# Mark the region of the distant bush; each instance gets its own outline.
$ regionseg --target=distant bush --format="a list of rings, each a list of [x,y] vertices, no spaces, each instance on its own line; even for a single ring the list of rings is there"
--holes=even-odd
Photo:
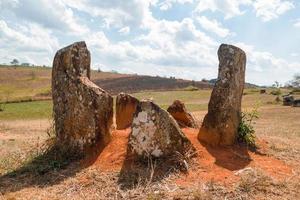
[[[280,89],[275,89],[271,91],[270,94],[275,95],[281,95],[282,93]]]
[[[4,102],[0,102],[0,112],[3,112],[5,109],[6,103]]]
[[[296,88],[292,90],[291,93],[294,94],[300,94],[300,88]]]
[[[197,91],[200,89],[197,87],[193,86],[189,86],[183,89],[185,91]]]
[[[115,74],[119,74],[119,72],[115,70],[111,70],[110,72]]]
[[[239,125],[238,131],[238,135],[237,140],[239,143],[243,143],[252,148],[256,148],[255,138],[255,131],[253,125],[254,120],[259,118],[259,114],[256,107],[255,109],[254,107],[253,111],[249,112],[242,112],[242,119]]]
[[[252,89],[248,92],[253,93],[259,93],[260,91],[260,89],[254,88],[256,89]]]

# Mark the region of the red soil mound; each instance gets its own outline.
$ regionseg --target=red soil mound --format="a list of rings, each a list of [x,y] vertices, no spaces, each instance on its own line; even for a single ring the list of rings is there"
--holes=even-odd
[[[198,152],[198,156],[194,159],[196,164],[190,169],[188,174],[183,174],[176,182],[181,185],[191,184],[200,180],[210,181],[212,180],[225,185],[231,184],[239,180],[239,176],[235,174],[238,171],[247,167],[258,168],[262,170],[267,174],[276,179],[281,179],[292,175],[292,168],[283,162],[274,158],[269,156],[251,152],[245,148],[237,145],[232,147],[222,147],[214,148],[202,145],[197,138],[198,130],[196,129],[184,128],[183,131],[190,140]],[[120,171],[126,158],[127,145],[130,129],[125,130],[117,130],[112,133],[112,141],[102,150],[100,154],[92,159],[93,165],[98,167],[103,171]],[[266,151],[267,146],[265,142],[261,141],[259,145],[263,147],[262,151]],[[91,160],[89,160],[89,164],[91,164]]]

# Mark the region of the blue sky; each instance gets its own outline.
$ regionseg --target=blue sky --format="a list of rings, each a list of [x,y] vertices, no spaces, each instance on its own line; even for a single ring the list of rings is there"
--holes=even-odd
[[[29,62],[38,65],[46,65],[51,66],[54,55],[57,50],[73,42],[85,40],[92,54],[92,65],[94,69],[100,68],[105,71],[115,70],[124,73],[131,73],[166,76],[197,80],[215,78],[217,75],[218,63],[216,51],[221,43],[227,43],[235,45],[243,49],[247,54],[247,64],[246,81],[263,85],[269,85],[276,81],[284,83],[291,79],[295,73],[300,73],[300,0],[294,0],[99,0],[0,0],[0,63],[9,63],[14,57],[23,62]]]

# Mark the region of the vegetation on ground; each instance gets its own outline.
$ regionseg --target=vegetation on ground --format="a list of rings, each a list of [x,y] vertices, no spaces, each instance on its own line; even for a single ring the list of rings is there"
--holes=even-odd
[[[5,104],[5,109],[1,112],[0,113],[0,120],[15,120],[20,119],[18,120],[38,119],[48,119],[52,117],[52,101],[33,101],[31,102],[11,103],[9,103]]]
[[[250,112],[242,112],[242,118],[240,124],[239,124],[237,141],[240,143],[245,144],[251,148],[256,148],[256,141],[255,130],[253,125],[254,121],[255,120],[259,118],[258,107],[256,107]]]

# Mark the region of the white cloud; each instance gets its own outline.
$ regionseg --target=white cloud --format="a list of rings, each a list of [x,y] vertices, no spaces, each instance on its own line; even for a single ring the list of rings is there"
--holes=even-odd
[[[123,72],[133,72],[141,74],[158,75],[171,75],[184,78],[191,76],[192,79],[207,77],[215,77],[217,71],[217,67],[211,68],[213,66],[217,66],[217,57],[216,55],[217,43],[205,34],[196,28],[192,19],[187,18],[180,21],[154,20],[151,24],[151,28],[149,28],[149,32],[130,41],[122,41],[116,42],[110,41],[106,35],[102,32],[91,34],[87,42],[92,51],[97,55],[92,64],[103,66]],[[204,72],[204,68],[207,73],[193,73],[199,71]]]
[[[278,17],[286,12],[291,9],[295,8],[293,2],[285,0],[256,0],[253,5],[256,11],[256,16],[262,18],[263,21],[269,21]]]
[[[130,30],[130,27],[126,26],[127,27],[124,27],[120,29],[119,30],[118,32],[123,35],[125,35],[129,34]]]
[[[74,15],[73,11],[69,8],[60,0],[38,0],[40,1],[32,0],[24,0],[20,1],[16,0],[12,1],[4,0],[0,5],[1,10],[10,12],[17,17],[17,21],[25,21],[31,23],[35,22],[45,27],[50,29],[54,29],[64,31],[69,31],[75,34],[82,34],[87,32],[88,28],[84,25],[80,24],[78,19]]]
[[[236,45],[243,49],[247,55],[247,70],[246,74],[247,80],[254,83],[263,84],[267,85],[276,81],[278,81],[281,83],[285,83],[288,77],[292,77],[295,73],[299,72],[300,62],[290,62],[282,58],[275,57],[271,52],[256,51],[254,46],[241,43],[236,43]]]
[[[203,78],[216,78],[218,68],[217,51],[219,43],[215,41],[221,39],[227,41],[233,33],[213,17],[207,17],[206,12],[220,12],[227,18],[241,15],[250,9],[255,8],[257,16],[264,20],[274,19],[292,7],[288,0],[269,0],[272,4],[262,0],[138,0],[103,0],[99,1],[93,0],[43,0],[39,1],[31,0],[0,0],[0,61],[7,60],[17,57],[21,62],[32,62],[38,64],[51,64],[55,51],[64,46],[78,40],[86,40],[88,46],[92,53],[92,61],[94,66],[98,66],[102,69],[114,69],[122,72],[155,75],[164,75],[199,80]],[[246,51],[248,59],[247,70],[247,81],[263,84],[277,80],[282,82],[292,76],[300,66],[299,62],[294,62],[276,57],[269,52],[259,51],[252,46],[241,43],[235,43]],[[182,13],[186,18],[176,21],[166,20],[162,11],[173,8],[176,13],[177,4],[192,4],[196,6],[192,20],[189,13]],[[217,34],[210,38],[202,29]],[[293,22],[295,27],[300,27],[300,21]],[[297,49],[288,49],[292,52],[297,52]],[[68,35],[71,33],[80,33],[77,35]],[[121,35],[127,35],[126,40]],[[151,14],[155,9],[155,16]],[[239,36],[233,39],[238,40]],[[200,24],[203,28],[199,29]]]
[[[201,13],[208,10],[214,12],[218,11],[223,13],[226,19],[236,16],[244,14],[245,10],[241,10],[241,6],[253,6],[256,12],[256,16],[261,18],[264,21],[269,21],[278,17],[286,12],[291,9],[296,8],[293,2],[289,0],[222,0],[224,1],[216,0],[199,0],[198,4],[194,12],[197,13]]]
[[[240,7],[244,5],[251,5],[252,1],[253,0],[221,0],[223,1],[217,0],[197,0],[199,1],[197,6],[195,10],[196,13],[201,13],[207,10],[209,10],[213,12],[217,11],[222,12],[225,16],[226,19],[239,15],[241,15],[245,12],[241,10]]]
[[[30,61],[34,63],[45,64],[50,64],[49,56],[54,54],[54,52],[59,46],[58,40],[52,36],[51,32],[50,32],[35,24],[27,24],[27,26],[22,26],[12,27],[7,24],[4,20],[0,20],[0,41],[1,47],[0,56],[8,58],[15,57],[20,58],[21,62]]]
[[[294,27],[300,27],[300,18],[296,20],[294,24]]]
[[[158,4],[158,5],[161,11],[162,10],[168,10],[172,8],[174,3],[175,5],[176,3],[181,4],[192,3],[195,1],[193,0],[164,0]]]
[[[116,0],[103,0],[99,1],[89,0],[76,0],[78,1],[70,0],[63,0],[67,5],[73,8],[86,13],[94,17],[101,17],[106,27],[114,27],[121,28],[125,26],[129,26],[130,28],[134,27],[138,27],[142,26],[145,19],[149,17],[151,14],[149,10],[149,5],[156,5],[157,0],[122,0],[124,1]]]
[[[211,20],[204,16],[201,16],[196,18],[200,25],[206,30],[214,33],[221,37],[226,37],[230,35],[231,34],[229,29],[224,28],[221,23],[214,19]]]

